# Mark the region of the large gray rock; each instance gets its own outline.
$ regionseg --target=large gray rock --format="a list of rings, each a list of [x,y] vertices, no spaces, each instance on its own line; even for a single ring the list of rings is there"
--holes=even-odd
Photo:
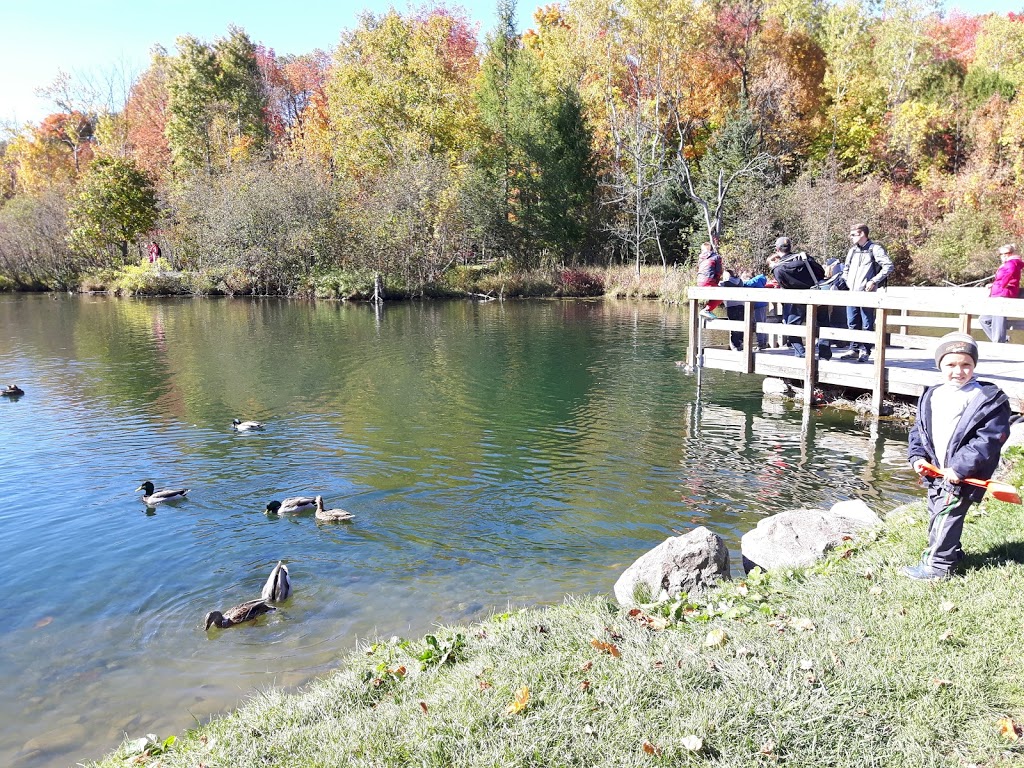
[[[668,539],[636,560],[619,578],[614,585],[614,594],[620,605],[630,607],[640,603],[675,598],[682,594],[706,588],[718,580],[730,578],[729,553],[721,537],[704,527],[699,527],[689,533]]]
[[[880,524],[881,519],[860,500],[852,500],[835,504],[830,511],[815,509],[788,511],[762,519],[755,528],[741,537],[741,551],[745,573],[758,566],[765,570],[787,567],[801,567],[808,566],[821,559],[831,550],[848,538],[855,538],[861,530]]]

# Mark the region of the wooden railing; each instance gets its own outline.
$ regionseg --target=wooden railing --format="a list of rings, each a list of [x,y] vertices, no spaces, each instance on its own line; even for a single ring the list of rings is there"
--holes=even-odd
[[[701,319],[698,313],[699,305],[707,300],[742,301],[744,309],[743,320],[717,319],[709,325],[715,330],[742,331],[741,367],[745,373],[754,373],[756,333],[802,338],[808,351],[803,362],[804,400],[810,404],[813,389],[818,381],[818,361],[813,353],[818,339],[842,341],[874,345],[873,370],[871,379],[872,405],[875,412],[879,412],[885,393],[886,346],[896,346],[911,349],[926,349],[935,343],[936,330],[926,334],[912,334],[910,329],[958,330],[969,334],[976,326],[976,318],[982,315],[1000,315],[1013,320],[1024,321],[1024,299],[989,298],[984,288],[931,288],[895,287],[873,292],[817,290],[793,290],[749,288],[695,287],[687,291],[690,314],[686,363],[693,369],[700,364],[702,351]],[[868,307],[876,310],[875,328],[871,332],[819,326],[817,308],[822,306],[835,307]],[[753,323],[753,304],[767,301],[771,304],[805,304],[806,320],[804,325],[780,325],[776,323]]]

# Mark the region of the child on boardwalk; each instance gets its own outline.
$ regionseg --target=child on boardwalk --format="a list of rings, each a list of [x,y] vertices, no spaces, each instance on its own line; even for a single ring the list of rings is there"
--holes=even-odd
[[[927,488],[929,518],[928,545],[918,565],[902,568],[903,573],[912,579],[932,581],[949,579],[956,564],[964,557],[960,541],[966,513],[971,503],[981,501],[986,489],[960,483],[965,477],[990,480],[998,465],[1002,446],[1008,438],[1011,411],[1007,395],[994,383],[978,381],[973,376],[978,357],[978,346],[971,336],[961,333],[951,333],[942,337],[935,353],[935,360],[941,374],[941,383],[926,390],[919,399],[917,419],[909,438],[909,460],[915,471],[924,476]],[[924,462],[936,465],[941,471],[941,476],[930,477],[924,473]]]
[[[704,242],[701,246],[698,264],[697,281],[697,287],[718,286],[723,274],[723,266],[721,258],[711,242]],[[719,300],[708,300],[698,314],[703,318],[709,320],[717,319],[713,311],[723,302]]]

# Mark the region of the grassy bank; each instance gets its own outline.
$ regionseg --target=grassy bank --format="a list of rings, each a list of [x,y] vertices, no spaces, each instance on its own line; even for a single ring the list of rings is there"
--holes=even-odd
[[[759,575],[723,585],[708,597],[633,616],[600,598],[572,598],[562,605],[495,616],[478,626],[442,628],[432,638],[383,642],[339,661],[338,671],[293,695],[267,690],[231,715],[197,728],[166,748],[152,743],[140,761],[163,766],[647,766],[670,765],[760,766],[1010,766],[1024,763],[1024,749],[1009,721],[1024,721],[1024,627],[1020,592],[1024,581],[1024,516],[1018,507],[988,501],[972,513],[963,538],[969,556],[965,575],[943,584],[920,584],[898,574],[899,566],[915,561],[925,543],[926,514],[921,503],[892,512],[882,530],[813,568]],[[144,750],[142,743],[128,744],[96,765],[112,768]],[[1023,480],[1019,465],[1012,480]]]
[[[521,271],[509,270],[497,263],[453,267],[435,282],[413,289],[399,281],[384,280],[385,297],[391,300],[414,298],[544,298],[608,296],[618,298],[658,299],[673,302],[682,300],[693,276],[693,269],[644,267],[639,274],[634,267],[577,267]],[[78,287],[82,292],[107,292],[125,296],[205,295],[281,295],[308,298],[368,301],[374,293],[374,276],[373,272],[334,270],[315,274],[294,283],[263,283],[238,270],[210,269],[195,271],[175,271],[168,262],[161,261],[157,268],[145,262],[116,269],[100,270],[84,275]]]

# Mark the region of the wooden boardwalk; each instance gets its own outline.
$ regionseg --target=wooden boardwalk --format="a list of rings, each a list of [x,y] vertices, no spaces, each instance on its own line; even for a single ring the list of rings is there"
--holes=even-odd
[[[809,403],[814,385],[825,384],[871,392],[874,413],[878,413],[887,393],[916,397],[939,380],[932,353],[938,336],[953,330],[969,331],[979,342],[980,359],[975,375],[998,384],[1007,393],[1016,412],[1024,411],[1024,343],[996,344],[988,342],[976,319],[983,314],[997,314],[1024,320],[1024,301],[1011,299],[988,299],[985,289],[893,288],[873,293],[857,292],[806,291],[736,288],[693,288],[689,290],[690,320],[687,365],[799,380],[804,386],[805,401]],[[868,332],[818,326],[815,309],[819,306],[867,306],[876,308],[876,330]],[[753,301],[779,302],[784,297],[787,303],[806,303],[809,323],[797,327],[772,323],[753,324],[752,311]],[[870,363],[838,360],[845,350],[833,348],[833,360],[818,360],[812,355],[817,338],[875,344]],[[744,302],[744,320],[701,321],[697,312],[699,301],[714,298]],[[755,352],[755,332],[805,337],[809,355],[797,359],[787,346]],[[729,350],[729,331],[742,331],[745,337],[741,351]],[[1017,334],[1024,340],[1024,332],[1011,332],[1011,342]]]

